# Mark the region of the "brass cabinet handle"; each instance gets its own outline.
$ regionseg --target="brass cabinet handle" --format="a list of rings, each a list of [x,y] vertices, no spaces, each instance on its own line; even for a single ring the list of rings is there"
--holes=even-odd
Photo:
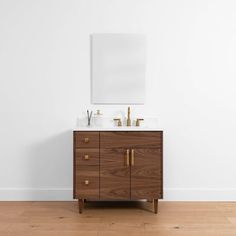
[[[84,155],[84,159],[87,160],[89,160],[89,155]]]
[[[134,149],[132,149],[131,152],[131,166],[134,166],[135,157],[134,153]]]
[[[84,183],[85,185],[89,185],[89,180],[85,180]]]
[[[84,138],[84,142],[87,143],[89,142],[89,138]]]
[[[128,148],[126,151],[126,166],[129,166],[129,154],[130,150]]]

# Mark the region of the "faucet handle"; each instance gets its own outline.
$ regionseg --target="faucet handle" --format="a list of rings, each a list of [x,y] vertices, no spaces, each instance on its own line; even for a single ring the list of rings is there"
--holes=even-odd
[[[136,126],[139,127],[140,125],[140,121],[144,121],[144,119],[142,118],[137,118],[136,122]]]
[[[118,121],[118,125],[119,127],[122,126],[122,123],[120,118],[116,118],[112,120],[117,121]]]

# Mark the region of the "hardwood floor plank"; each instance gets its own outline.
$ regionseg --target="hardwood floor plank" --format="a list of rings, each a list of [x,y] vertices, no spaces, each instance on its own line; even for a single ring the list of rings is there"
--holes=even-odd
[[[76,236],[80,235],[87,236],[122,236],[126,234],[129,236],[189,236],[236,236],[236,202],[168,202],[160,201],[159,211],[157,215],[153,214],[152,209],[152,204],[144,202],[90,202],[86,203],[84,214],[78,214],[77,202],[0,202],[0,236]]]

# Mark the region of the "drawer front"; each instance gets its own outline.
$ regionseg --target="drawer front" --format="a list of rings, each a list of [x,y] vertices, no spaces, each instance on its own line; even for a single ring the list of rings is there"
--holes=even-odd
[[[75,148],[99,148],[99,132],[85,132],[75,131],[74,134],[74,142]]]
[[[90,166],[99,165],[99,149],[90,148],[88,149],[82,148],[84,149],[76,149],[75,152],[76,162],[76,166]]]
[[[117,131],[113,132],[100,132],[100,144],[101,148],[162,148],[162,131],[150,131],[152,132],[146,131],[137,131],[139,132],[133,131],[122,132],[120,131]]]
[[[76,170],[76,196],[77,198],[94,199],[99,199],[99,166],[84,166],[80,167],[77,167]]]

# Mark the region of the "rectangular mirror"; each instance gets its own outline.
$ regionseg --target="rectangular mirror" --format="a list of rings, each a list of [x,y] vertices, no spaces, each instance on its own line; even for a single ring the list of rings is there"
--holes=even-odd
[[[97,104],[144,104],[145,96],[145,69],[146,39],[145,35],[139,34],[93,34],[91,37],[91,60],[92,66],[91,70],[92,82],[92,93],[91,95],[92,103]]]

